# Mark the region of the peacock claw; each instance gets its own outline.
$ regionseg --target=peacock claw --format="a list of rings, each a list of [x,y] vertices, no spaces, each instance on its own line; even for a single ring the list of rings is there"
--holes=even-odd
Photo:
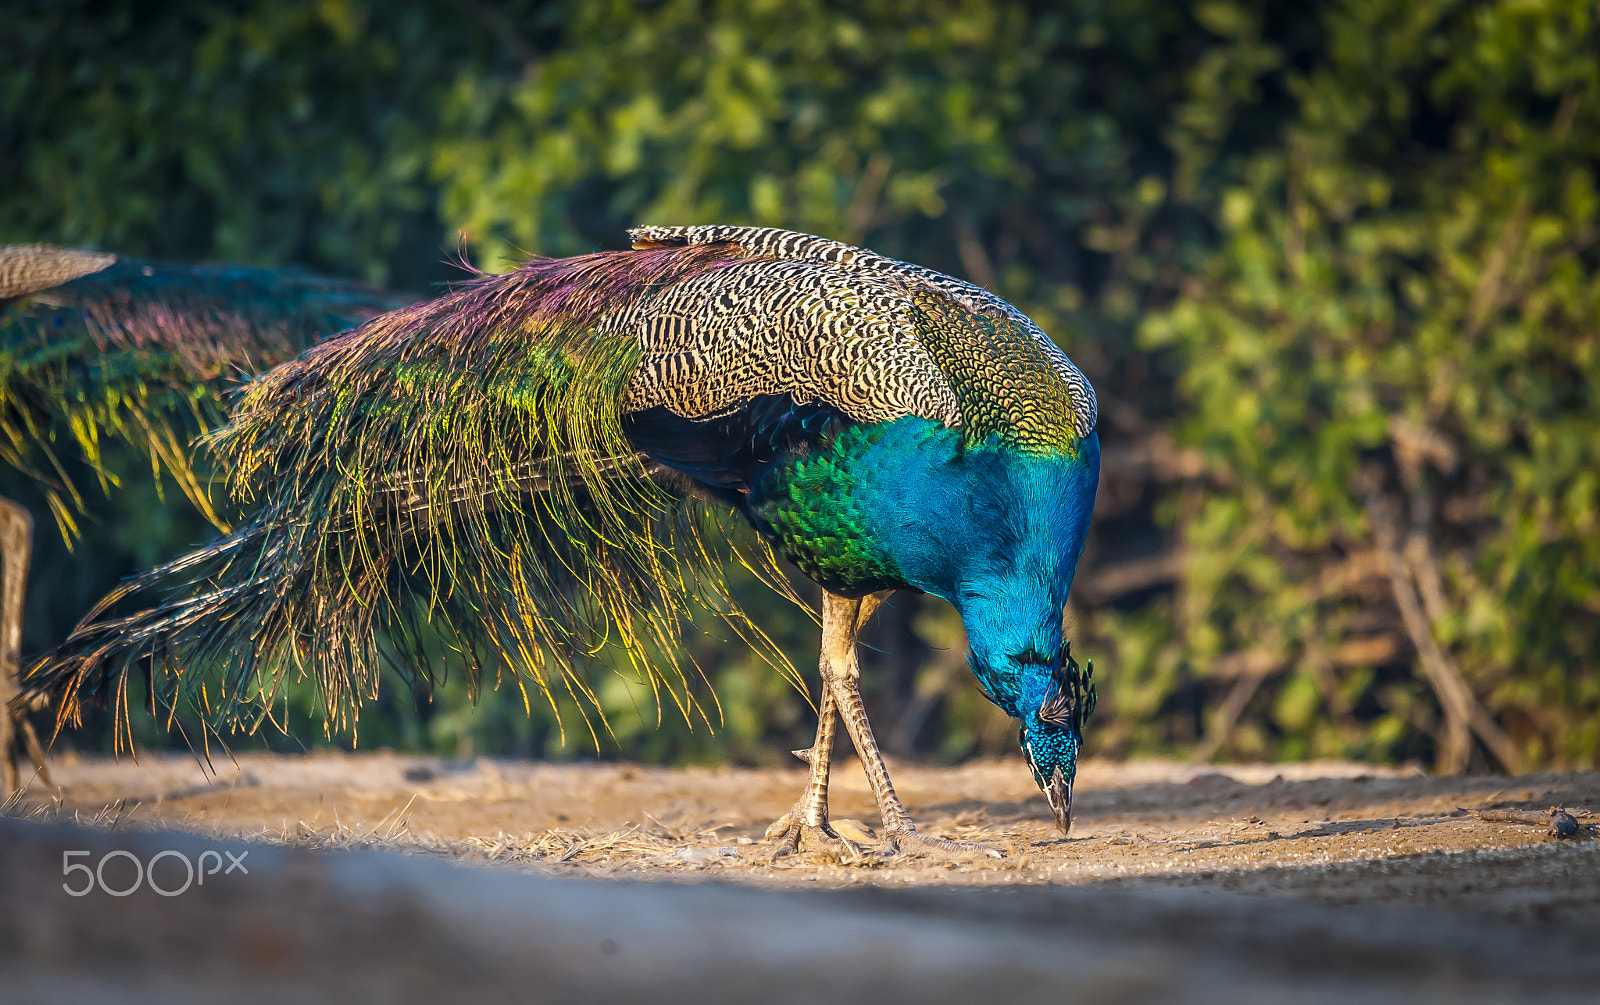
[[[802,836],[806,839],[805,844],[820,850],[830,851],[850,860],[856,860],[866,857],[866,852],[861,844],[839,834],[825,818],[819,825],[807,824],[799,807],[794,807],[767,828],[765,839],[777,841],[779,845],[773,855],[774,861],[797,853],[801,850]]]
[[[999,859],[1005,855],[1000,849],[981,843],[958,841],[924,835],[912,828],[890,828],[886,835],[887,843],[893,851],[901,853],[924,853],[949,856],[982,856]]]

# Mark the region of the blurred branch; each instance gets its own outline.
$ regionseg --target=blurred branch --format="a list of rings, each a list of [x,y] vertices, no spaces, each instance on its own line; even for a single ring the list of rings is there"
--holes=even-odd
[[[1204,736],[1192,754],[1190,760],[1195,763],[1206,763],[1211,761],[1229,737],[1249,702],[1261,685],[1272,674],[1272,669],[1255,669],[1239,677],[1230,690],[1223,704],[1214,717]]]
[[[1533,289],[1546,280],[1551,267],[1559,263],[1569,261],[1600,241],[1600,225],[1595,225],[1556,250],[1553,254],[1544,255],[1525,265],[1521,281],[1504,294],[1502,299],[1510,304],[1524,301]]]
[[[1474,732],[1507,771],[1522,771],[1524,760],[1511,739],[1496,724],[1475,698],[1468,684],[1434,639],[1398,543],[1399,538],[1391,504],[1376,486],[1377,478],[1368,472],[1365,494],[1366,510],[1378,549],[1384,554],[1394,596],[1407,631],[1423,665],[1423,669],[1447,716],[1445,737],[1439,760],[1440,773],[1453,774],[1464,771],[1470,751],[1470,734]]]
[[[1228,654],[1212,661],[1209,676],[1213,679],[1233,679],[1234,683],[1190,758],[1193,763],[1209,763],[1226,743],[1250,702],[1263,683],[1292,665],[1287,656],[1264,649],[1257,649]],[[1392,635],[1382,634],[1349,639],[1337,646],[1320,663],[1333,666],[1362,666],[1382,664],[1394,658],[1399,652],[1398,642]]]
[[[1333,649],[1328,655],[1328,662],[1335,666],[1372,666],[1381,665],[1394,659],[1400,652],[1399,640],[1393,635],[1385,633],[1348,639]]]
[[[894,159],[881,149],[871,155],[857,182],[851,203],[846,213],[847,241],[854,243],[863,239],[870,227],[876,212],[879,197]]]
[[[1551,137],[1558,142],[1566,141],[1575,119],[1579,97],[1577,91],[1568,91],[1564,96],[1552,120]]]
[[[995,290],[995,276],[991,262],[968,215],[964,211],[958,210],[953,215],[953,221],[960,259],[970,281],[976,285],[989,290]]]
[[[1185,556],[1180,548],[1144,558],[1110,565],[1099,568],[1077,586],[1077,595],[1085,602],[1096,605],[1103,604],[1128,594],[1173,581],[1182,575],[1185,565]]]
[[[1342,693],[1339,677],[1335,672],[1335,661],[1317,639],[1313,638],[1307,641],[1307,661],[1312,672],[1313,679],[1325,705],[1340,728],[1360,735],[1362,730],[1354,715],[1355,709],[1350,699]],[[1391,650],[1397,649],[1392,636],[1383,636]],[[1392,652],[1384,657],[1384,662],[1392,658]],[[1364,642],[1369,640],[1352,640]],[[1373,663],[1381,662],[1375,659]]]
[[[1186,566],[1188,556],[1180,546],[1147,557],[1103,566],[1094,569],[1075,585],[1075,595],[1091,605],[1101,605],[1135,592],[1180,579]],[[1326,565],[1316,579],[1303,587],[1303,600],[1309,604],[1346,593],[1353,587],[1370,579],[1386,575],[1387,568],[1384,556],[1378,549],[1353,553],[1336,564]]]
[[[1407,537],[1403,552],[1409,571],[1419,590],[1430,624],[1436,629],[1448,614],[1448,605],[1444,595],[1443,578],[1434,558],[1431,545],[1432,497],[1424,490],[1413,491],[1411,530]]]
[[[1146,419],[1136,407],[1112,393],[1101,391],[1098,401],[1101,425],[1125,434],[1127,438],[1114,438],[1103,446],[1101,465],[1100,501],[1095,516],[1100,520],[1119,515],[1140,505],[1150,481],[1165,483],[1192,480],[1206,475],[1219,485],[1230,485],[1234,482],[1230,471],[1212,464],[1200,450],[1177,447],[1169,428]]]
[[[1284,257],[1291,276],[1298,282],[1304,279],[1305,240],[1306,222],[1310,215],[1302,189],[1301,176],[1310,172],[1309,157],[1304,138],[1300,136],[1292,136],[1289,141],[1290,151],[1287,184],[1287,197]]]
[[[1258,675],[1268,678],[1288,668],[1291,663],[1290,657],[1280,651],[1258,648],[1227,653],[1212,660],[1207,669],[1207,678],[1214,680],[1231,680]],[[1400,650],[1397,638],[1387,632],[1348,639],[1325,653],[1328,664],[1339,666],[1360,666],[1382,664],[1396,657]]]
[[[961,683],[967,664],[964,654],[956,650],[946,650],[934,661],[932,679],[923,678],[918,680],[912,699],[906,703],[888,733],[888,745],[891,749],[908,753],[915,750],[915,741],[928,717],[939,702]]]
[[[1459,455],[1455,446],[1447,437],[1426,425],[1413,422],[1401,416],[1391,416],[1388,427],[1395,455],[1408,484],[1416,484],[1420,477],[1424,461],[1431,462],[1441,471],[1448,474],[1454,471],[1459,461]]]
[[[1097,390],[1097,405],[1101,424],[1108,422],[1122,432],[1136,438],[1146,435],[1159,428],[1156,424],[1145,418],[1137,407],[1107,389]]]
[[[1167,429],[1158,429],[1136,439],[1108,445],[1103,451],[1101,467],[1102,479],[1123,479],[1135,477],[1152,477],[1160,481],[1174,481],[1195,478],[1209,474],[1220,483],[1227,484],[1233,480],[1225,469],[1213,468],[1198,449],[1177,447]]]
[[[540,61],[537,51],[529,44],[506,13],[497,6],[482,0],[463,0],[463,5],[479,22],[483,24],[514,59],[523,64],[525,73],[530,73],[538,68]]]
[[[1506,271],[1518,246],[1521,242],[1531,211],[1531,202],[1524,195],[1518,202],[1487,258],[1469,308],[1467,326],[1463,337],[1468,341],[1474,339],[1497,306]]]
[[[1387,567],[1382,553],[1376,550],[1367,550],[1351,554],[1338,564],[1325,566],[1314,582],[1306,585],[1304,598],[1307,603],[1312,603],[1347,592],[1353,587],[1369,579],[1385,575]]]

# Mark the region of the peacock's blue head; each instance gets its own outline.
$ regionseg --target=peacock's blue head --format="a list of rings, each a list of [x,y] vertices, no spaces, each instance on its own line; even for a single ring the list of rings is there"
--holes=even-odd
[[[1046,657],[1036,648],[1009,658],[985,658],[977,648],[968,659],[983,692],[990,700],[1020,722],[1019,743],[1036,783],[1046,797],[1061,832],[1068,833],[1071,821],[1071,801],[1085,719],[1091,714],[1096,702],[1092,661],[1082,670],[1070,654],[1070,643],[1063,640],[1055,657]]]
[[[1064,833],[1069,832],[1071,821],[1071,801],[1084,720],[1091,714],[1096,702],[1092,660],[1082,672],[1070,654],[1070,643],[1064,643],[1059,658],[1051,669],[1045,696],[1038,706],[1024,717],[1018,740],[1035,779],[1053,811],[1058,828]]]

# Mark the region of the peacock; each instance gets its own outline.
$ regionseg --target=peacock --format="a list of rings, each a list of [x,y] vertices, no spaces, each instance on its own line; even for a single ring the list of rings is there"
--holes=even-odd
[[[965,623],[977,687],[1019,724],[1021,750],[1062,831],[1067,831],[1083,722],[1094,706],[1092,664],[1081,670],[1063,634],[1063,614],[1095,501],[1099,464],[1095,394],[1086,378],[1032,320],[992,293],[935,271],[813,235],[739,226],[643,226],[630,231],[631,249],[525,262],[506,274],[476,274],[436,299],[375,317],[259,377],[208,442],[229,473],[235,500],[251,514],[232,534],[126,584],[29,673],[28,691],[55,701],[61,723],[76,723],[89,702],[110,701],[126,714],[130,679],[147,674],[154,708],[195,710],[211,729],[254,729],[273,719],[289,679],[314,679],[329,729],[355,729],[359,704],[374,697],[385,662],[421,687],[434,682],[444,649],[478,687],[489,673],[530,700],[575,702],[605,724],[585,669],[606,649],[687,717],[710,716],[680,634],[709,611],[757,647],[771,645],[730,596],[720,571],[736,560],[782,590],[779,555],[822,589],[819,718],[804,791],[767,833],[780,856],[810,845],[863,854],[828,823],[829,758],[840,721],[861,759],[882,816],[885,851],[999,852],[921,834],[894,789],[861,701],[856,640],[866,620],[893,590],[919,590],[952,602]]]
[[[71,546],[86,502],[71,471],[83,471],[107,490],[116,482],[105,466],[102,447],[108,439],[130,443],[149,458],[156,473],[164,470],[212,523],[223,526],[189,461],[189,441],[225,415],[222,396],[235,377],[263,370],[293,357],[320,335],[343,329],[410,301],[359,285],[299,271],[165,265],[94,251],[38,245],[0,246],[0,460],[31,478],[41,489],[63,539]],[[4,562],[0,598],[0,696],[10,697],[19,664],[23,608],[32,541],[32,516],[22,505],[0,496],[0,558]],[[17,788],[16,758],[25,751],[44,770],[37,738],[25,716],[0,715],[0,759],[5,763],[1,797]]]

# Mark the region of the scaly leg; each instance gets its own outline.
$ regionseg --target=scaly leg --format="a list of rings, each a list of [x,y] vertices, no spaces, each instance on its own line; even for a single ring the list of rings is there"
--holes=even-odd
[[[856,653],[856,641],[859,630],[857,611],[860,602],[826,593],[823,599],[823,640],[821,666],[825,687],[830,691],[873,789],[884,824],[886,839],[894,851],[913,849],[951,853],[979,853],[1001,858],[999,850],[987,846],[924,836],[918,832],[909,814],[895,792],[871,729],[859,692],[859,666]]]
[[[832,695],[824,685],[819,705],[819,719],[817,732],[813,745],[807,749],[792,751],[796,756],[808,763],[810,770],[807,783],[797,802],[767,829],[765,838],[780,842],[773,858],[781,858],[799,851],[803,835],[809,843],[845,853],[853,857],[861,855],[863,850],[858,844],[837,833],[828,820],[828,783],[831,755],[835,735],[836,711]]]
[[[813,744],[809,749],[792,752],[811,767],[808,782],[799,799],[788,811],[768,828],[765,838],[781,842],[774,859],[798,852],[803,835],[821,846],[858,856],[864,852],[859,844],[839,835],[828,820],[828,781],[837,720],[834,694],[827,685],[828,673],[824,657],[818,667],[823,681],[819,704],[817,733]],[[859,632],[888,595],[886,591],[861,599],[854,616],[855,632]]]
[[[0,497],[0,763],[4,796],[8,797],[19,791],[22,784],[16,766],[17,755],[26,752],[46,784],[51,784],[37,737],[24,711],[11,709],[10,702],[18,692],[18,679],[21,667],[21,635],[26,586],[31,555],[32,519],[27,510],[13,501]]]

